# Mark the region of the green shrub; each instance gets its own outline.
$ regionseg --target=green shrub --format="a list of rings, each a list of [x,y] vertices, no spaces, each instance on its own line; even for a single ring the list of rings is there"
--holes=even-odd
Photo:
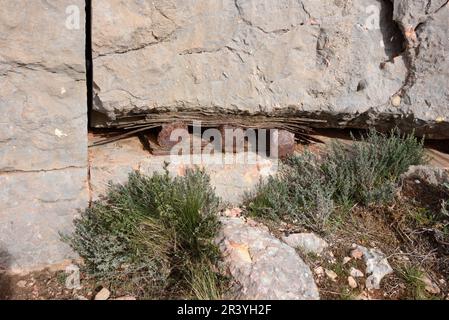
[[[316,231],[323,231],[336,207],[346,209],[358,204],[367,205],[374,203],[383,203],[393,199],[397,180],[402,173],[406,172],[409,166],[426,162],[423,143],[412,135],[400,135],[396,129],[388,135],[381,134],[371,130],[366,137],[348,147],[338,142],[332,142],[325,156],[321,158],[308,152],[291,158],[282,166],[278,175],[260,183],[256,191],[247,197],[246,204],[250,214],[271,219],[286,219]]]
[[[226,279],[225,279],[218,273],[213,271],[215,267],[206,262],[204,263],[199,263],[192,265],[188,267],[189,277],[188,286],[190,290],[190,298],[197,300],[219,300],[223,299],[224,284],[226,283]]]
[[[335,191],[320,172],[321,168],[314,155],[307,153],[302,156],[289,159],[276,177],[270,177],[266,183],[261,183],[255,193],[249,195],[246,205],[252,215],[273,219],[286,218],[292,222],[307,226],[317,231],[323,228],[333,210],[334,206],[332,196]]]
[[[208,176],[201,171],[187,171],[186,177],[171,178],[168,174],[155,174],[149,178],[136,172],[131,174],[126,185],[112,185],[106,199],[95,203],[75,221],[75,233],[66,239],[84,260],[86,271],[93,277],[110,285],[146,298],[158,297],[177,298],[184,295],[191,296],[192,289],[188,287],[192,276],[191,269],[214,265],[219,255],[213,240],[218,230],[219,224],[217,216],[219,201],[210,185]]]

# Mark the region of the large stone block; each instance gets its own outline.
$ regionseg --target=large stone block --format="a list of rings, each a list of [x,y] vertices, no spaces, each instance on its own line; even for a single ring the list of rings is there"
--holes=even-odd
[[[443,53],[449,49],[446,38],[441,38],[447,31],[446,6],[432,4],[431,8],[416,5],[419,1],[362,0],[358,1],[272,0],[186,0],[124,1],[96,0],[93,6],[93,30],[95,109],[96,113],[93,123],[97,126],[115,126],[119,124],[167,117],[164,113],[175,111],[177,118],[200,116],[210,118],[243,116],[250,122],[252,115],[287,116],[292,121],[303,116],[327,121],[310,125],[363,128],[374,125],[384,129],[397,125],[409,130],[416,127],[419,134],[429,133],[437,137],[449,137],[447,114],[449,110],[447,58]],[[394,20],[400,21],[399,12],[408,17],[422,16],[420,20],[428,23],[414,26],[418,39],[427,51],[412,57],[405,48],[406,29],[399,27]],[[422,65],[427,58],[428,62],[421,73],[412,72],[414,64]],[[442,44],[439,48],[426,43]]]
[[[61,241],[61,234],[67,234],[71,233],[73,220],[78,214],[78,208],[85,208],[88,202],[87,183],[87,168],[82,169],[69,169],[30,173],[12,173],[0,175],[0,251],[4,253],[6,261],[1,261],[1,265],[14,272],[20,272],[42,268],[55,264],[59,264],[75,256],[67,245]]]
[[[59,233],[69,231],[77,209],[88,206],[87,169],[87,103],[85,61],[85,0],[20,0],[16,1],[0,0],[0,91],[0,112],[2,116],[0,123],[0,250],[2,258],[1,265],[13,270],[25,270],[60,262],[73,254],[60,240]]]
[[[3,116],[0,126],[0,171],[12,171],[49,170],[75,166],[85,166],[87,155],[87,103],[85,67],[85,5],[83,0],[21,1],[0,0],[1,9],[0,17],[0,110]],[[76,24],[69,24],[74,13],[73,19],[79,19],[79,30]],[[78,12],[72,10],[78,8]]]

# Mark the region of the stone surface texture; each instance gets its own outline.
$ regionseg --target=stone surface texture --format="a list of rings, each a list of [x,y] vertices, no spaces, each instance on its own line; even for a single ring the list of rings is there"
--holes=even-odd
[[[376,249],[369,249],[363,246],[359,246],[356,248],[363,253],[363,258],[366,264],[366,275],[368,276],[366,280],[366,288],[369,290],[380,289],[380,285],[383,278],[390,274],[394,272],[388,261],[385,255],[380,251]]]
[[[220,249],[224,256],[224,261],[230,274],[236,282],[238,287],[237,297],[241,299],[272,300],[319,300],[319,293],[310,269],[298,255],[295,250],[274,237],[266,229],[259,226],[250,226],[241,219],[237,218],[222,218],[222,229],[217,239]]]
[[[156,172],[163,173],[165,164],[168,164],[167,169],[171,175],[184,175],[187,168],[196,166],[204,169],[210,175],[211,183],[215,188],[217,194],[226,202],[233,204],[240,204],[245,193],[252,191],[260,180],[275,173],[277,169],[277,161],[265,158],[261,158],[254,154],[250,154],[245,158],[243,154],[229,155],[233,163],[226,164],[210,163],[206,157],[201,158],[197,155],[175,158],[179,162],[175,162],[171,156],[154,156],[144,149],[138,138],[134,137],[106,145],[90,148],[90,181],[93,199],[96,200],[106,192],[109,182],[118,183],[126,183],[129,174],[134,170],[150,175]],[[240,161],[241,159],[254,159],[254,162]],[[217,154],[223,158],[224,154]]]
[[[312,0],[218,0],[163,0],[147,1],[95,0],[93,4],[93,55],[95,94],[95,111],[94,124],[98,126],[112,126],[146,117],[154,118],[155,114],[171,111],[202,116],[206,113],[212,117],[225,114],[229,116],[262,114],[273,116],[307,117],[328,120],[318,126],[363,128],[372,125],[385,129],[397,125],[405,129],[416,127],[417,133],[438,137],[449,137],[449,61],[447,53],[449,49],[448,29],[449,7],[446,1],[398,0],[365,0],[353,1],[331,0],[318,1]]]
[[[59,263],[72,256],[67,246],[60,241],[59,232],[69,232],[78,208],[85,208],[88,203],[87,180],[87,116],[85,62],[85,4],[83,0],[52,0],[18,1],[0,0],[0,111],[2,117],[0,127],[0,266],[9,270],[21,271]]]
[[[409,180],[414,179],[420,182],[423,182],[435,186],[440,186],[444,184],[449,184],[449,172],[447,169],[439,168],[431,166],[423,165],[417,166],[411,166],[408,171],[401,176],[401,180]]]
[[[300,233],[298,234],[292,234],[288,236],[283,237],[282,240],[288,245],[296,249],[299,249],[305,253],[309,253],[320,254],[328,247],[328,243],[317,235],[313,233]]]

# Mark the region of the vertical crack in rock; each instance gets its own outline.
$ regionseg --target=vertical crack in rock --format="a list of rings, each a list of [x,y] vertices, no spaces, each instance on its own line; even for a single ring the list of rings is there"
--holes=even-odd
[[[85,30],[86,35],[85,40],[86,42],[85,47],[86,69],[86,74],[87,96],[88,118],[88,127],[91,128],[91,118],[93,107],[93,69],[92,46],[92,0],[86,0],[86,8],[85,6],[86,14],[86,20],[85,24],[86,32]]]
[[[404,84],[397,94],[405,98],[406,103],[411,104],[410,98],[408,96],[408,92],[415,84],[419,77],[417,69],[417,61],[420,56],[422,44],[420,36],[431,18],[437,14],[449,4],[449,0],[440,5],[436,4],[438,8],[434,8],[434,2],[429,0],[425,6],[425,10],[422,14],[419,12],[414,12],[418,10],[412,5],[402,8],[400,2],[397,6],[398,0],[390,0],[390,1],[395,9],[401,12],[393,12],[393,18],[399,27],[403,35],[404,41],[404,51],[403,55],[408,71],[408,73]],[[416,25],[411,24],[416,20]],[[432,40],[426,39],[427,42]],[[409,18],[410,15],[413,19]]]
[[[302,8],[304,12],[305,12],[309,19],[312,19],[312,17],[310,13],[306,8],[304,2],[301,0],[297,0],[299,1]]]
[[[390,60],[394,58],[403,54],[405,50],[406,46],[406,39],[399,26],[395,20],[394,22],[394,7],[392,2],[387,0],[383,0],[381,4],[380,21],[380,26],[383,38],[383,42],[385,46],[385,52]]]
[[[86,13],[85,30],[86,35],[85,39],[86,43],[85,46],[86,68],[87,99],[88,117],[88,129],[91,128],[92,116],[93,111],[94,95],[93,65],[92,37],[92,0],[86,0],[86,4],[85,9]],[[91,174],[91,169],[90,156],[88,151],[87,176],[87,186],[89,207],[91,207],[93,199],[92,195]]]

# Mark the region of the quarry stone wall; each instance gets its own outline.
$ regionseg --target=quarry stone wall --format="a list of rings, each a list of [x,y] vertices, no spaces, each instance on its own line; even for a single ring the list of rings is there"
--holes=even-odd
[[[60,234],[70,232],[74,216],[89,205],[90,196],[88,154],[88,102],[92,99],[91,126],[109,128],[129,124],[140,124],[174,115],[182,119],[225,117],[251,120],[253,116],[279,118],[286,122],[306,118],[319,121],[309,125],[336,128],[365,128],[373,126],[386,130],[395,126],[437,139],[449,138],[449,6],[447,0],[210,0],[0,0],[0,210],[0,269],[25,270],[57,263],[73,257],[72,251],[60,240]],[[86,20],[86,11],[93,17]]]
[[[59,233],[70,232],[73,219],[81,208],[88,206],[87,125],[87,103],[85,61],[85,0],[14,0],[0,0],[0,113],[2,117],[0,126],[0,269],[23,270],[59,263],[72,256],[68,246],[61,242]]]

